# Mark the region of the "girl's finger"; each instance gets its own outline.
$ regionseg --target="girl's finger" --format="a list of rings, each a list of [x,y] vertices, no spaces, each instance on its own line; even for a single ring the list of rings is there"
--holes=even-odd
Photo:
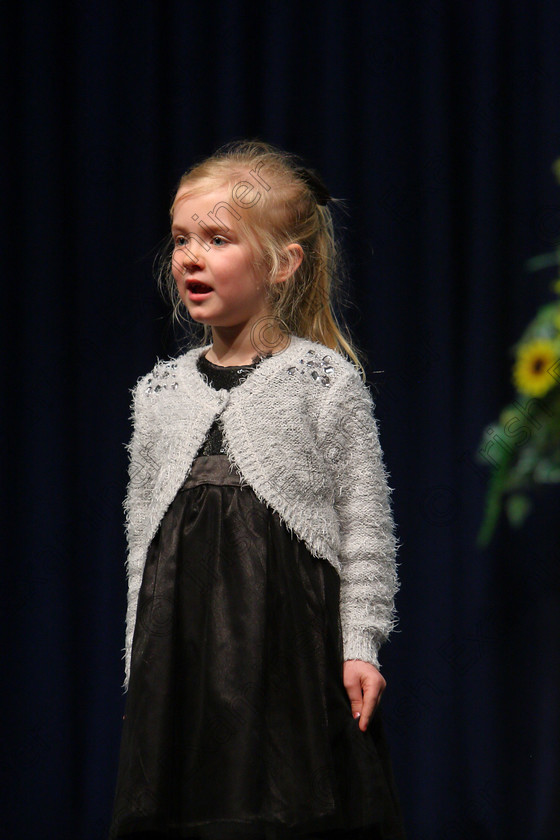
[[[362,692],[359,684],[358,684],[350,689],[347,688],[347,693],[350,701],[352,714],[356,720],[363,712],[363,703]]]
[[[370,686],[364,686],[362,712],[359,721],[360,730],[365,731],[374,712],[377,704],[379,695],[377,689]]]
[[[362,712],[362,706],[363,702],[362,693],[362,687],[360,678],[358,674],[349,670],[345,670],[344,675],[344,686],[350,702],[353,716],[355,717],[356,712]]]

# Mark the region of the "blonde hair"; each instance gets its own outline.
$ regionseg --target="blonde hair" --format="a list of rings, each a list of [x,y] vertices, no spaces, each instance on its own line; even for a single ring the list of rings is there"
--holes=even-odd
[[[333,311],[333,304],[341,305],[340,295],[343,267],[336,241],[329,204],[333,204],[321,181],[302,166],[297,157],[264,142],[256,141],[235,141],[220,148],[210,157],[190,168],[180,179],[170,210],[172,220],[178,191],[182,190],[182,197],[204,194],[218,187],[229,186],[241,199],[258,185],[253,201],[232,201],[237,226],[247,238],[266,285],[271,316],[275,325],[283,332],[321,343],[349,358],[365,380],[360,351],[355,347],[343,319]],[[184,322],[179,294],[171,270],[172,253],[167,252],[161,261],[158,276],[160,286],[166,289],[173,304],[174,317],[180,322]],[[304,252],[301,264],[283,282],[274,282],[280,271],[290,267],[290,261],[294,259],[293,249],[286,249],[290,243],[298,243]],[[200,345],[205,346],[211,339],[211,328],[205,325]]]

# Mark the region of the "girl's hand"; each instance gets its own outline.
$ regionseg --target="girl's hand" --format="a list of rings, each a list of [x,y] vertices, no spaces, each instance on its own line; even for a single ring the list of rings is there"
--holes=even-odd
[[[359,727],[364,733],[380,701],[381,696],[386,686],[386,681],[377,668],[370,663],[359,660],[348,660],[343,663],[343,681],[351,703],[353,718],[360,712]]]

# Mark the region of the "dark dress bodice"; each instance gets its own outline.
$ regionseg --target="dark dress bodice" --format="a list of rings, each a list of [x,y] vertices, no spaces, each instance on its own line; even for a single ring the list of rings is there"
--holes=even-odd
[[[228,366],[220,366],[208,361],[203,354],[197,361],[197,368],[205,377],[209,385],[217,390],[222,389],[230,390],[245,380],[251,371],[256,367],[260,360],[254,362],[250,365]],[[199,456],[226,454],[223,444],[222,425],[219,416],[213,423],[198,453]]]

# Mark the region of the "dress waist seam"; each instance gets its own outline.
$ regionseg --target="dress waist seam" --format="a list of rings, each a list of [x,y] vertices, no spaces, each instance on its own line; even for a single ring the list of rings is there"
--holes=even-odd
[[[230,461],[226,454],[217,454],[215,455],[201,455],[195,458],[190,471],[181,488],[183,490],[202,485],[209,484],[235,486],[249,486],[237,469]]]

